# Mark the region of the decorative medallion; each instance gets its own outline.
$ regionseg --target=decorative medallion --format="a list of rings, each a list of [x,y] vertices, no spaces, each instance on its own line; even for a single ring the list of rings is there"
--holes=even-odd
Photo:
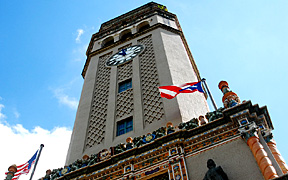
[[[146,143],[148,143],[154,140],[155,139],[155,135],[153,134],[149,134],[143,138],[143,142]]]
[[[172,155],[177,154],[177,150],[178,149],[174,148],[170,150],[170,155]]]
[[[70,172],[71,168],[70,170],[70,167],[67,167],[63,169],[59,172],[60,177],[61,176]]]
[[[132,169],[131,165],[127,166],[125,168],[125,173],[127,173],[131,171],[132,171]]]
[[[239,120],[240,127],[241,126],[243,126],[248,124],[249,122],[247,118],[246,118]]]

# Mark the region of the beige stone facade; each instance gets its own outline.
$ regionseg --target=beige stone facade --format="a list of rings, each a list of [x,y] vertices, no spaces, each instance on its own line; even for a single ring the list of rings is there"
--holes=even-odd
[[[153,131],[158,127],[164,126],[169,122],[176,124],[182,122],[186,122],[193,118],[196,118],[207,113],[209,109],[204,94],[200,93],[187,94],[185,96],[179,96],[171,100],[164,99],[160,97],[158,87],[164,85],[181,84],[189,82],[196,82],[200,80],[200,76],[190,52],[186,45],[187,44],[177,20],[176,16],[170,13],[163,11],[166,15],[159,13],[155,13],[144,15],[143,18],[136,19],[124,27],[116,28],[110,28],[112,32],[100,38],[92,37],[88,53],[87,61],[83,71],[84,83],[77,113],[73,132],[66,162],[70,163],[81,157],[85,154],[91,154],[96,151],[111,147],[125,141],[127,137],[135,137],[143,135]],[[144,51],[132,60],[123,65],[110,67],[106,67],[105,63],[109,57],[125,47],[140,44],[145,46]],[[133,117],[133,130],[120,136],[116,136],[117,122],[130,117]],[[121,82],[132,78],[132,88],[118,94],[118,86]],[[121,42],[121,33],[131,32],[130,37]],[[112,38],[115,43],[103,48],[103,43]],[[143,31],[139,31],[144,23],[148,27]],[[104,27],[105,23],[100,29],[99,34]],[[106,26],[110,25],[108,20]],[[126,18],[124,13],[122,18]]]
[[[102,24],[100,30],[92,36],[87,52],[87,59],[82,74],[84,82],[65,167],[53,170],[51,174],[46,175],[42,180],[64,180],[68,179],[77,180],[134,180],[138,179],[149,180],[195,180],[206,179],[208,170],[207,165],[208,158],[214,160],[218,169],[222,169],[224,173],[223,178],[227,175],[230,180],[287,179],[287,165],[276,148],[276,144],[272,139],[273,126],[266,106],[260,107],[248,101],[241,102],[239,97],[229,89],[227,82],[221,81],[218,86],[224,94],[223,98],[224,108],[220,108],[213,112],[209,112],[205,95],[199,92],[182,95],[170,100],[161,98],[158,90],[159,86],[201,81],[199,73],[176,16],[166,10],[165,6],[152,2]],[[144,50],[130,61],[120,65],[107,67],[106,62],[111,56],[125,48],[140,44],[144,46]],[[131,131],[118,135],[117,130],[119,123],[132,119],[133,127]],[[119,85],[124,82],[130,82],[132,86],[123,91],[119,91]]]

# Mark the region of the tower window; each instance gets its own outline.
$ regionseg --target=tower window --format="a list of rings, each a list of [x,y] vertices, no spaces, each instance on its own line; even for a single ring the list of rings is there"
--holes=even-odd
[[[144,31],[144,30],[149,28],[150,27],[149,23],[145,21],[146,22],[142,22],[142,23],[138,25],[137,30],[138,28],[138,32],[140,32]]]
[[[133,118],[131,117],[128,118],[121,121],[117,122],[117,136],[119,136],[123,134],[127,133],[133,130]]]
[[[113,37],[109,37],[105,39],[102,44],[102,47],[106,47],[112,45],[114,42],[114,38]]]
[[[129,80],[126,80],[122,82],[119,83],[119,86],[118,93],[120,93],[128,89],[131,89],[132,87],[132,79],[127,79]]]
[[[120,36],[120,40],[122,40],[123,41],[132,36],[132,33],[130,29],[129,29],[127,30],[126,30],[122,32],[121,32]]]

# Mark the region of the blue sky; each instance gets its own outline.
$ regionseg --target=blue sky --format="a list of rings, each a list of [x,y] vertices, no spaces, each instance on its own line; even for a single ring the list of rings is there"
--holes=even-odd
[[[111,1],[75,0],[66,1],[52,0],[47,1],[41,0],[13,1],[1,0],[0,5],[0,117],[1,144],[8,144],[13,136],[13,142],[29,141],[30,145],[10,145],[14,149],[21,148],[25,153],[32,155],[41,143],[45,144],[42,156],[38,166],[40,171],[38,177],[44,175],[46,169],[59,167],[63,165],[76,113],[77,106],[83,83],[81,73],[86,59],[85,52],[91,36],[99,30],[100,25],[104,22],[149,2],[142,0]],[[231,89],[238,94],[241,100],[251,100],[253,104],[267,105],[275,129],[273,133],[278,147],[284,159],[288,160],[288,147],[285,133],[288,122],[284,115],[287,98],[286,94],[288,75],[287,67],[288,51],[288,37],[287,33],[288,27],[288,0],[257,0],[253,1],[245,0],[238,1],[210,0],[203,1],[193,0],[176,1],[172,0],[162,0],[157,2],[167,6],[168,10],[177,15],[201,75],[206,78],[211,91],[218,106],[223,106],[221,101],[222,95],[217,86],[220,80],[227,80]],[[44,165],[44,155],[49,156],[49,150],[58,156],[60,165],[53,163]],[[9,163],[1,167],[0,173],[5,171],[11,163],[24,163],[28,157],[23,159],[19,158],[10,158]],[[0,153],[1,159],[6,158],[6,153],[11,153],[11,150]],[[57,154],[52,150],[57,148]],[[24,137],[31,138],[24,141]]]

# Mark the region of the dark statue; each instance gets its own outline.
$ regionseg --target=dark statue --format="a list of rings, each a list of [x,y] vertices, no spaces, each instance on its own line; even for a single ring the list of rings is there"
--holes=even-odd
[[[165,127],[161,127],[155,131],[154,130],[152,134],[154,134],[156,139],[162,137],[166,135],[166,128]]]
[[[77,162],[76,161],[69,165],[70,169],[71,167],[71,171],[75,171],[75,170],[79,169],[77,165]]]
[[[207,164],[207,166],[209,170],[207,171],[203,180],[228,180],[228,176],[227,175],[223,170],[221,166],[217,166],[217,168],[215,163],[212,159],[208,159]]]
[[[77,159],[75,162],[75,167],[73,168],[80,169],[81,168],[83,163],[82,160],[83,159]]]
[[[171,133],[175,132],[175,128],[171,125],[170,124],[167,128],[167,134],[171,134]]]
[[[61,172],[63,168],[59,168],[57,169],[53,169],[53,170],[50,177],[51,177],[51,180],[53,180],[59,177],[60,177],[60,172]]]
[[[49,168],[46,172],[46,174],[44,178],[42,179],[45,180],[50,180],[50,176],[52,172]]]
[[[98,155],[99,154],[92,154],[90,158],[90,160],[88,164],[88,166],[95,164],[100,161]]]
[[[134,145],[134,147],[137,146],[135,147],[139,147],[143,145],[144,144],[142,140],[144,138],[142,137],[134,137],[133,141]]]
[[[134,146],[135,145],[131,142],[127,142],[126,147],[127,150],[132,149]]]
[[[207,112],[206,116],[206,120],[207,118],[209,123],[210,122],[222,117],[223,117],[223,113],[221,112],[225,109],[223,108],[219,108],[215,111],[211,112]]]
[[[121,143],[119,144],[115,147],[114,152],[116,154],[122,153],[122,152],[126,151],[126,147],[124,143]]]
[[[198,127],[198,120],[195,118],[191,119],[190,121],[182,123],[180,123],[178,127],[180,128],[178,129],[183,129],[184,131],[184,129],[188,130]]]

